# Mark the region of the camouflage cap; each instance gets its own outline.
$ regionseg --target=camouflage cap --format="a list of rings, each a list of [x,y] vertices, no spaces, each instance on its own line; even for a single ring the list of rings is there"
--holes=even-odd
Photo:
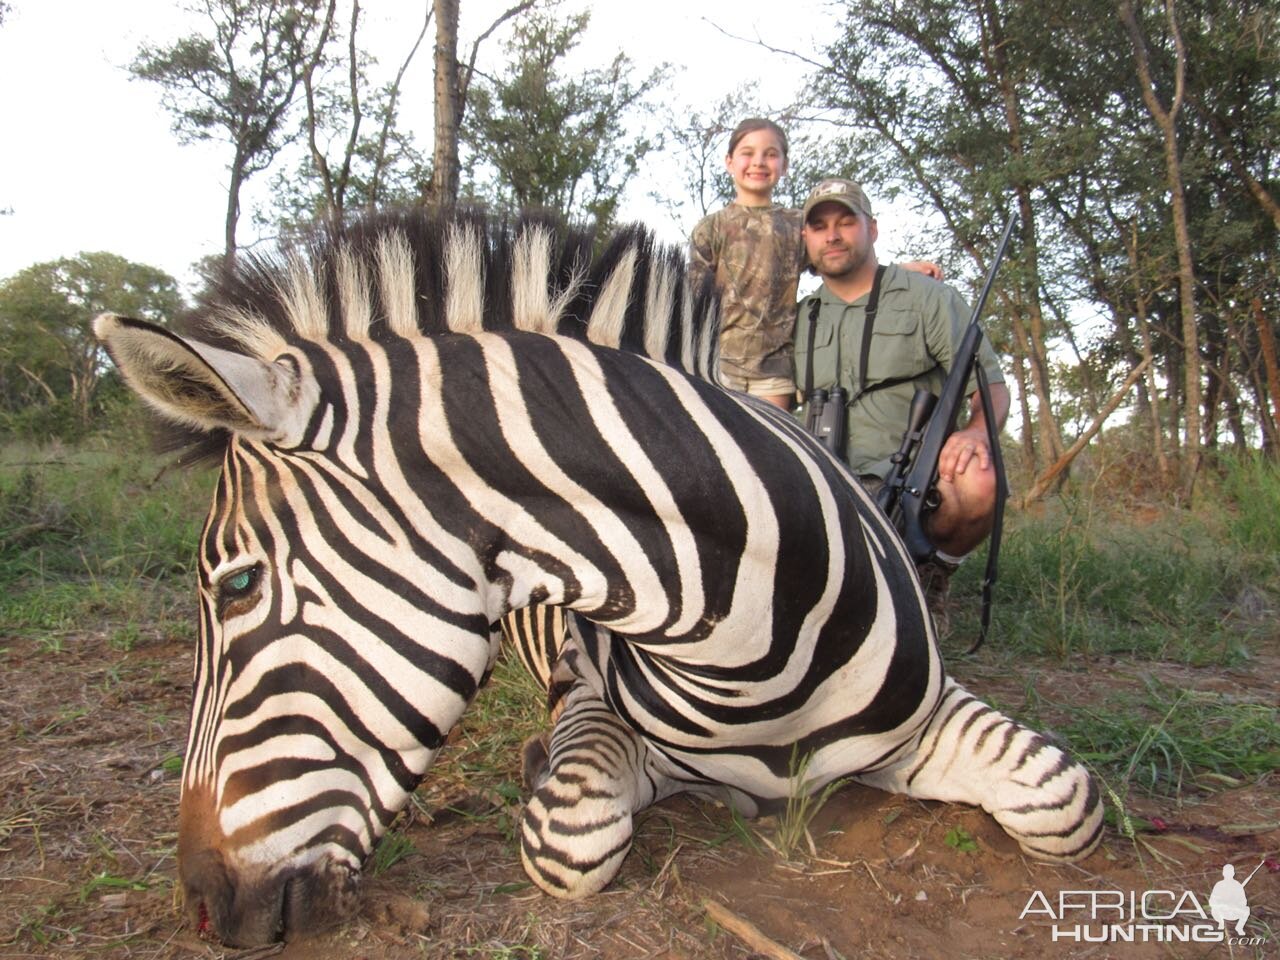
[[[828,178],[819,182],[811,192],[803,207],[802,219],[806,221],[812,209],[824,202],[837,202],[855,213],[862,213],[869,217],[874,217],[871,206],[861,186],[853,181],[841,178]]]

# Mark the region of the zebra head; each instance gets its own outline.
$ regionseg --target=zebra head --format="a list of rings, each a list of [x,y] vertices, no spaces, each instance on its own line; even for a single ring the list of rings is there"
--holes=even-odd
[[[180,813],[180,871],[187,899],[229,943],[258,944],[352,913],[362,862],[408,797],[492,662],[493,647],[472,570],[435,568],[417,561],[384,490],[337,452],[345,437],[319,437],[317,420],[332,415],[331,397],[350,373],[335,374],[333,356],[286,347],[267,361],[187,339],[135,322],[106,315],[95,326],[131,383],[162,410],[197,427],[229,431],[222,472],[201,540],[199,555],[199,637]],[[430,598],[434,594],[454,601],[447,617]],[[422,693],[413,704],[401,692],[408,686]]]
[[[617,246],[604,273],[587,271],[589,236],[556,252],[540,228],[489,236],[490,225],[464,218],[436,224],[409,217],[383,221],[316,247],[310,260],[242,262],[205,300],[189,337],[140,321],[104,314],[94,326],[128,385],[181,432],[192,457],[221,454],[222,472],[199,546],[199,636],[193,674],[193,702],[180,803],[179,870],[190,914],[229,943],[255,946],[350,916],[356,905],[361,865],[405,803],[493,664],[499,638],[492,625],[511,608],[545,598],[545,587],[521,586],[521,560],[476,552],[485,535],[451,471],[467,469],[459,448],[468,429],[467,409],[442,394],[441,379],[492,391],[474,345],[492,325],[550,334],[563,321],[580,326],[579,339],[620,338],[645,243]],[[714,338],[698,343],[674,337],[660,346],[710,366]],[[669,278],[648,286],[675,313],[680,307]],[[627,271],[622,289],[609,277]],[[612,299],[612,311],[590,310]]]

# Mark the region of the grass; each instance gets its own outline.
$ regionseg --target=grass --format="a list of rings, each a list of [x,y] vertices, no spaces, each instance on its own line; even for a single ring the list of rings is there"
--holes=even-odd
[[[546,729],[546,695],[538,683],[525,671],[518,658],[503,651],[498,660],[488,684],[482,689],[466,713],[441,760],[448,762],[444,769],[465,782],[471,790],[480,789],[492,792],[500,803],[509,802],[520,795],[520,787],[511,780],[512,758],[518,757],[524,741]]]
[[[1058,508],[1042,517],[1014,516],[1006,527],[994,597],[992,643],[1016,653],[1047,656],[1065,662],[1077,657],[1109,655],[1201,665],[1232,665],[1246,660],[1252,643],[1272,631],[1273,618],[1264,614],[1280,586],[1266,556],[1242,549],[1240,539],[1224,530],[1221,515],[1166,515],[1138,526],[1112,514],[1100,515],[1089,501],[1063,500]],[[953,596],[962,600],[953,619],[961,636],[976,635],[980,584],[986,559],[980,556],[961,566],[953,584]]]
[[[140,643],[145,628],[162,622],[181,639],[194,634],[194,617],[189,601],[198,533],[209,498],[215,472],[165,470],[162,461],[139,450],[118,450],[101,441],[75,449],[8,446],[0,457],[0,617],[11,636],[34,638],[53,655],[62,651],[65,637],[91,623],[107,629],[110,644],[126,651]]]
[[[399,862],[412,855],[416,851],[412,842],[403,832],[392,829],[383,836],[374,850],[370,861],[369,868],[374,876],[383,873]]]
[[[793,747],[789,773],[789,790],[784,809],[777,815],[772,841],[760,836],[782,859],[787,860],[807,849],[813,850],[813,841],[808,827],[830,797],[846,782],[841,779],[827,784],[819,790],[806,778],[811,756],[799,757]]]
[[[1280,471],[1275,462],[1267,460],[1259,453],[1244,455],[1232,455],[1221,458],[1220,471],[1206,497],[1216,503],[1227,502],[1231,506],[1226,512],[1226,528],[1237,547],[1274,575],[1280,567],[1280,524],[1275,520],[1280,514]]]
[[[1224,694],[1176,688],[1147,675],[1142,691],[1119,695],[1105,705],[1074,705],[1074,718],[1061,728],[1077,757],[1098,769],[1109,783],[1140,788],[1154,796],[1179,797],[1191,791],[1219,788],[1255,779],[1280,768],[1280,709],[1273,703],[1243,701]]]

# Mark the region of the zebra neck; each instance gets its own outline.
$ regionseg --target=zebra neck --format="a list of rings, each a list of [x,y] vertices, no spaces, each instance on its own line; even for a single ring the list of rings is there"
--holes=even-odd
[[[537,601],[565,605],[609,629],[640,641],[681,647],[691,657],[720,630],[735,637],[773,631],[778,596],[816,602],[843,570],[838,517],[821,464],[802,446],[786,421],[744,404],[723,390],[642,358],[565,338],[517,334],[437,339],[424,363],[423,383],[439,389],[421,405],[420,433],[431,513],[473,548],[486,582],[486,609],[492,618]],[[742,649],[744,661],[759,653]]]

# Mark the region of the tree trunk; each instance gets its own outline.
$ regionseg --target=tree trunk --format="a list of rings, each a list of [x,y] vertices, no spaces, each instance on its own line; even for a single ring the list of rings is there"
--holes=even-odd
[[[1126,246],[1133,277],[1135,318],[1142,345],[1142,359],[1148,362],[1145,368],[1145,382],[1152,428],[1152,446],[1162,482],[1168,482],[1170,469],[1165,449],[1160,403],[1160,390],[1157,382],[1152,339],[1147,309],[1149,297],[1142,285],[1139,269],[1139,255],[1137,225],[1136,218],[1132,223]]]
[[[1017,394],[1021,419],[1020,441],[1023,464],[1028,474],[1034,474],[1036,467],[1036,452],[1032,430],[1032,416],[1028,398],[1030,391],[1027,381],[1025,358],[1021,348],[1015,338],[1012,348],[1014,375],[1018,388]]]
[[[224,226],[224,263],[229,267],[234,261],[237,248],[236,234],[240,207],[239,200],[240,192],[244,179],[244,167],[246,160],[244,152],[238,144],[236,153],[229,171],[230,177]]]
[[[1261,299],[1254,297],[1251,303],[1255,324],[1258,332],[1260,348],[1266,374],[1267,386],[1270,402],[1269,414],[1264,403],[1259,411],[1260,420],[1269,423],[1271,434],[1280,444],[1280,363],[1277,358],[1276,342],[1273,330],[1264,314]]]
[[[1165,0],[1166,13],[1175,49],[1174,93],[1167,109],[1160,103],[1155,91],[1144,39],[1130,0],[1119,0],[1119,15],[1130,37],[1143,99],[1163,137],[1167,181],[1171,196],[1171,211],[1178,262],[1179,298],[1185,366],[1184,390],[1185,438],[1182,478],[1185,497],[1190,497],[1200,465],[1201,453],[1201,373],[1195,303],[1195,280],[1181,167],[1176,122],[1183,98],[1186,56],[1175,15],[1174,0]]]
[[[1038,421],[1043,455],[1052,462],[1061,458],[1064,449],[1061,436],[1049,403],[1049,365],[1047,353],[1044,316],[1039,297],[1040,281],[1035,213],[1031,201],[1031,186],[1023,176],[1014,176],[1013,183],[1018,205],[1022,244],[1020,264],[1025,277],[1025,314],[1029,322],[1028,356],[1041,409]],[[1012,80],[1005,52],[1005,38],[997,9],[990,3],[983,3],[980,8],[983,54],[990,75],[1000,90],[1007,129],[1007,142],[1013,170],[1027,168],[1017,87]]]
[[[436,27],[436,41],[434,63],[434,135],[433,164],[427,199],[431,204],[450,205],[456,203],[460,168],[458,149],[460,112],[459,77],[457,55],[459,0],[434,0]]]
[[[1106,403],[1093,421],[1073,444],[1051,467],[1035,480],[1030,489],[1021,502],[1023,508],[1041,497],[1062,474],[1073,460],[1087,445],[1091,438],[1099,432],[1106,420],[1116,409],[1150,363],[1149,359],[1144,359],[1131,371],[1121,386]]]
[[[330,0],[320,37],[312,53],[304,64],[301,74],[306,106],[306,118],[304,125],[312,161],[320,178],[324,197],[323,218],[334,225],[342,223],[347,174],[361,118],[357,82],[358,61],[356,44],[359,9],[359,0],[353,0],[348,57],[353,120],[342,173],[337,183],[327,158],[318,141],[319,119],[317,115],[314,84],[315,74],[320,65],[333,26],[337,0]]]
[[[1218,447],[1219,417],[1225,396],[1224,385],[1226,378],[1226,366],[1227,354],[1225,338],[1218,317],[1206,317],[1205,328],[1206,371],[1207,379],[1203,395],[1202,442],[1207,449],[1214,450]]]

